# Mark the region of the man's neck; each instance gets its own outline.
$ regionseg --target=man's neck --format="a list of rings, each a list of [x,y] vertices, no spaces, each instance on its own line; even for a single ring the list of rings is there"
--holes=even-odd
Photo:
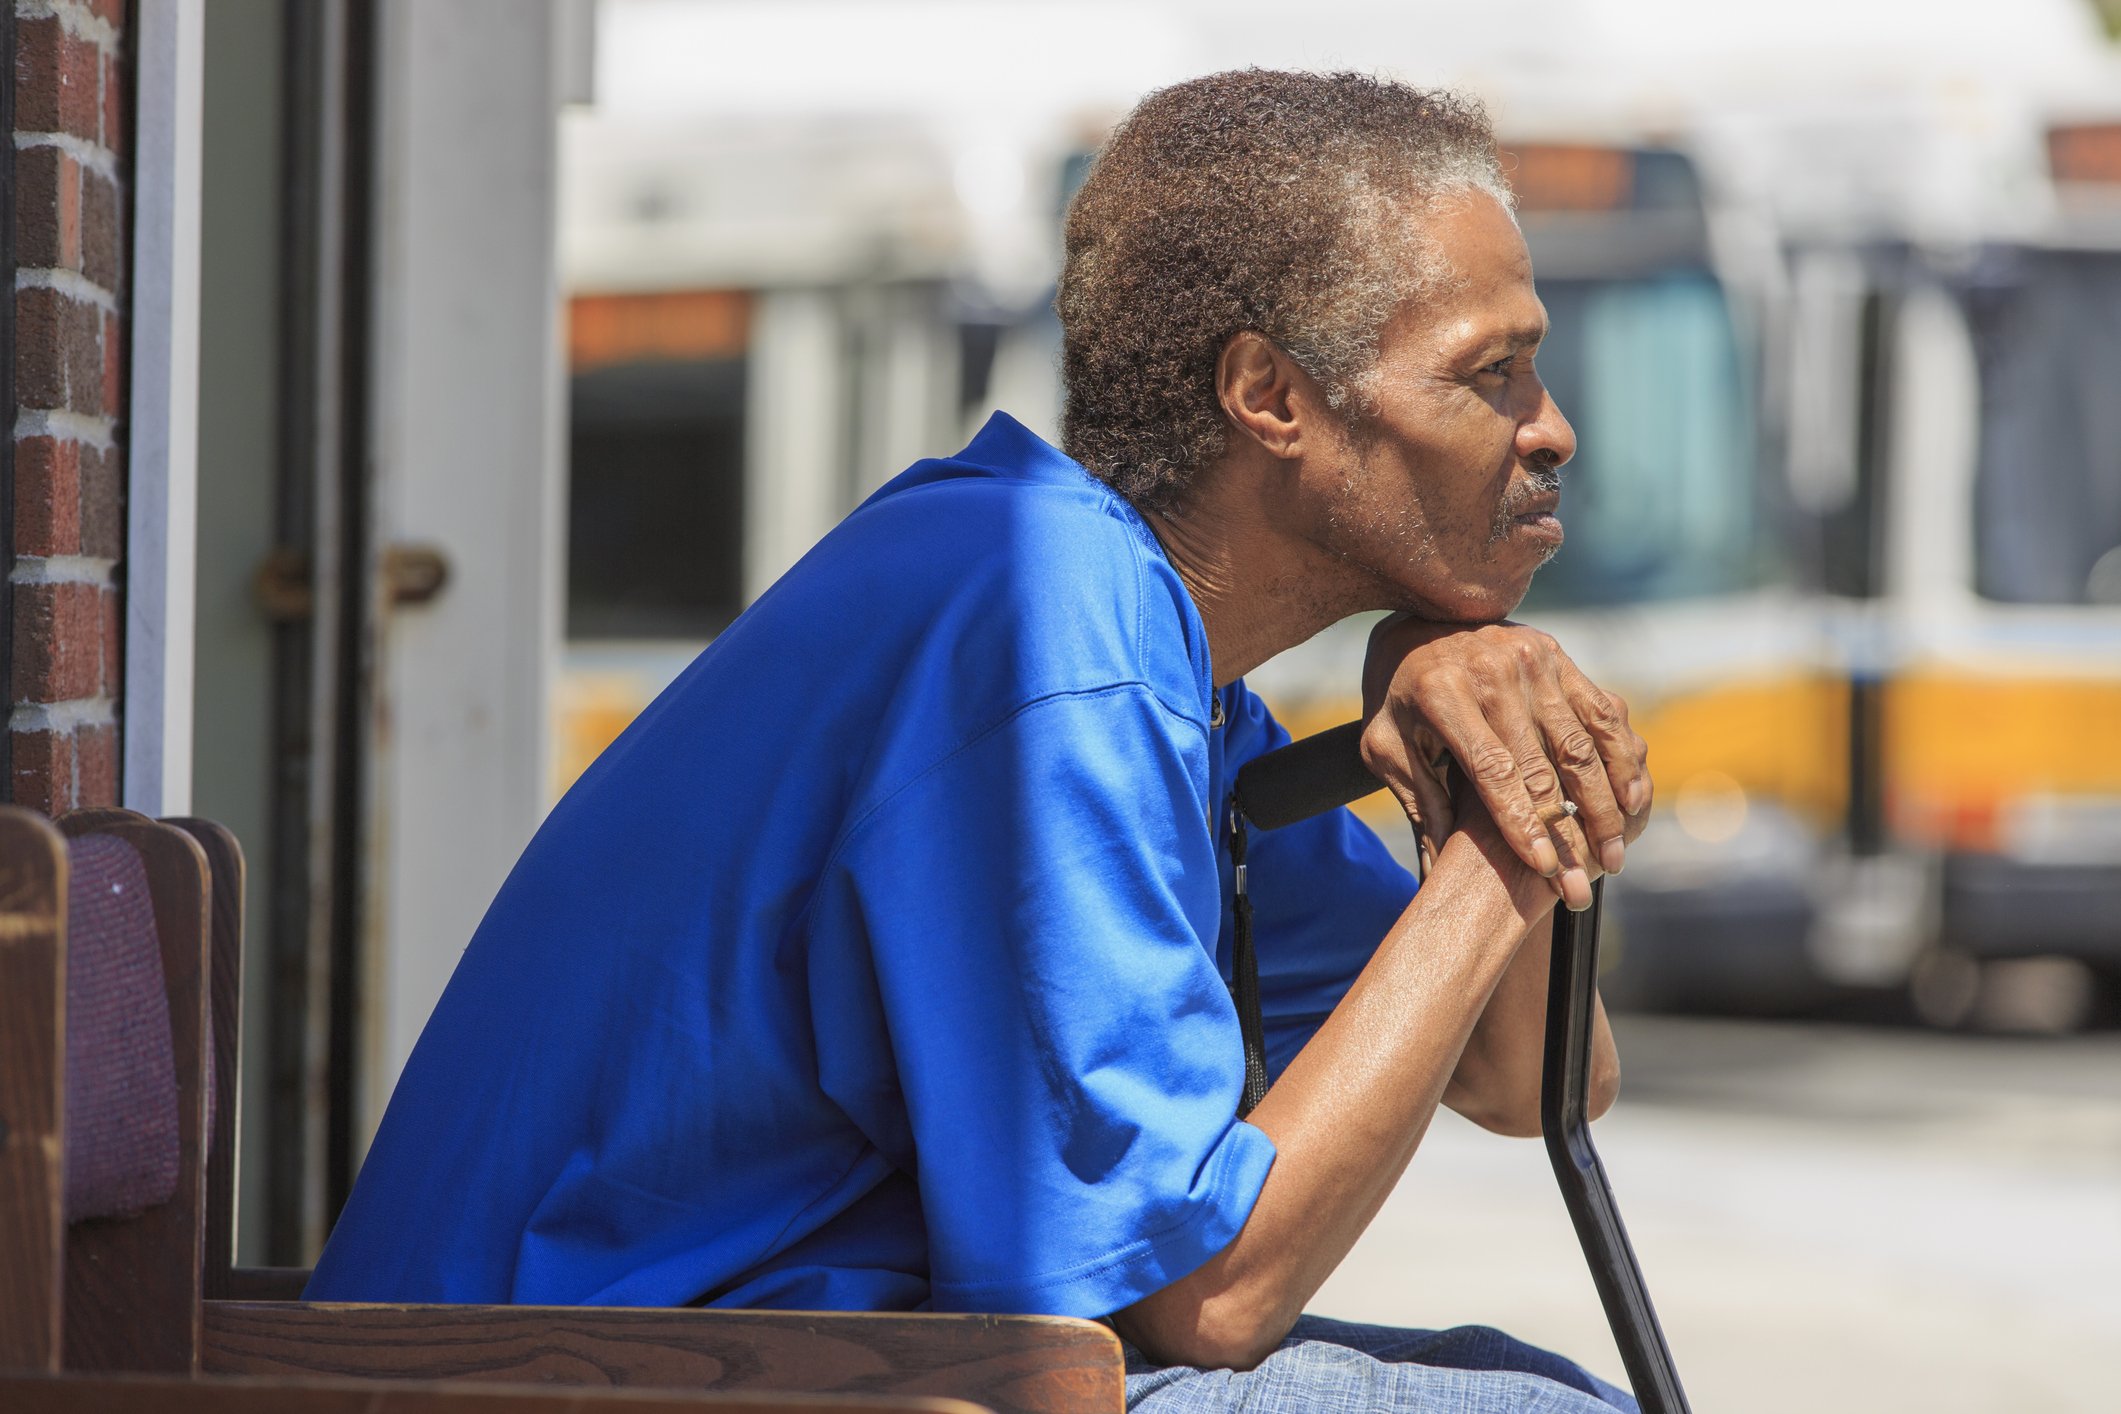
[[[1173,511],[1148,513],[1145,517],[1187,589],[1207,631],[1214,684],[1222,687],[1342,618],[1369,606],[1348,568],[1330,560],[1287,524],[1279,524],[1266,512],[1267,497],[1246,492],[1260,490],[1259,478],[1228,467],[1210,468],[1183,507]]]

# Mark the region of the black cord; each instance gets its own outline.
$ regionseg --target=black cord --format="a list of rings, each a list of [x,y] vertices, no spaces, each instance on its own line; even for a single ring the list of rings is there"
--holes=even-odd
[[[1233,794],[1229,812],[1234,880],[1233,910],[1234,919],[1233,976],[1230,989],[1238,1012],[1245,1062],[1245,1082],[1237,1114],[1242,1120],[1255,1108],[1267,1090],[1267,1075],[1256,955],[1252,935],[1252,909],[1248,891],[1246,856],[1247,834],[1245,818]]]

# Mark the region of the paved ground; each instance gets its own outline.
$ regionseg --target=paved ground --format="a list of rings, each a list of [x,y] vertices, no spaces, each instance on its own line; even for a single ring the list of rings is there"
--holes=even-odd
[[[2121,1035],[2033,1040],[1819,1026],[1620,1017],[1624,1097],[1595,1133],[1695,1409],[1707,1414],[1778,1410],[2046,1414],[2121,1411]],[[1486,1322],[1567,1352],[1615,1380],[1623,1375],[1539,1144],[1497,1139],[1444,1114],[1371,1231],[1312,1305],[1321,1314],[1422,1326]]]

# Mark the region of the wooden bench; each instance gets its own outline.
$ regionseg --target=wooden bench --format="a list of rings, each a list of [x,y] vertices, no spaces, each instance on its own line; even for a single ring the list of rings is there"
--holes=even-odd
[[[760,1394],[752,1396],[608,1389],[536,1389],[504,1384],[314,1379],[0,1373],[0,1409],[31,1414],[982,1414],[979,1406],[947,1399],[840,1397]]]
[[[293,1376],[710,1390],[725,1393],[965,1399],[1004,1414],[1117,1414],[1125,1400],[1118,1339],[1098,1323],[1049,1317],[464,1305],[432,1306],[307,1303],[297,1299],[308,1272],[233,1266],[233,1130],[243,921],[241,847],[228,831],[203,820],[157,824],[119,811],[66,816],[60,826],[72,835],[110,834],[134,842],[147,866],[171,991],[184,1128],[184,1178],[160,1218],[99,1249],[89,1278],[49,1286],[85,1324],[65,1368],[288,1377]],[[16,988],[12,952],[0,959],[0,1026],[17,1035],[10,1012],[51,994],[51,978],[30,968]],[[0,855],[14,879],[16,835],[49,826],[0,807]],[[44,1246],[72,1272],[74,1245],[48,1231],[55,1212],[34,1202]],[[60,1368],[14,1357],[0,1334],[0,1369]],[[88,1329],[120,1309],[129,1313],[121,1337]],[[37,1147],[10,1134],[1,1164]],[[55,1144],[58,1126],[32,1118],[30,1128]],[[19,872],[34,893],[38,865],[29,859]],[[1,1270],[0,1297],[14,1300],[14,1286]]]

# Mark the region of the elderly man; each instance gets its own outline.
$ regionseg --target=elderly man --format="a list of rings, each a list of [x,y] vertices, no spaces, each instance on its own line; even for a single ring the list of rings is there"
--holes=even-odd
[[[1403,1172],[1439,1102],[1507,1135],[1535,1133],[1550,912],[1620,865],[1651,799],[1642,746],[1624,714],[1542,635],[1501,622],[1560,543],[1557,472],[1574,439],[1533,368],[1545,321],[1483,116],[1465,100],[1366,78],[1251,72],[1212,76],[1152,95],[1114,133],[1070,211],[1062,292],[1066,455],[999,416],[957,457],[917,464],[870,499],[734,624],[593,767],[542,827],[480,926],[412,1059],[309,1293],[316,1298],[1022,1311],[1108,1318],[1131,1346],[1130,1403],[1141,1408],[1607,1409],[1633,1403],[1570,1363],[1490,1330],[1393,1331],[1298,1318]],[[1242,675],[1344,616],[1381,608],[1365,679],[1365,759],[1404,805],[1430,866],[1421,889],[1345,810],[1252,838],[1249,868],[1268,1089],[1248,1114],[1235,978],[1228,791],[1239,765],[1286,740]],[[1610,1103],[1618,1070],[1600,1017],[1598,1104]]]

